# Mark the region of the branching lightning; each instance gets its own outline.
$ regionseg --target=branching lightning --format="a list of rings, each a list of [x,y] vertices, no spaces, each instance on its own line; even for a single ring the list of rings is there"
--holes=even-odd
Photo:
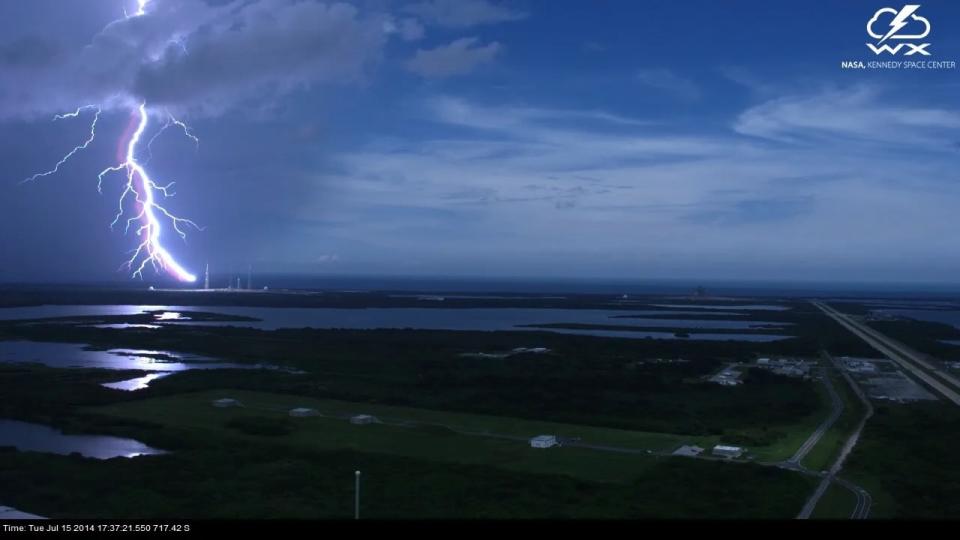
[[[183,122],[174,117],[171,113],[167,112],[167,121],[151,138],[148,142],[147,145],[148,156],[144,164],[149,163],[153,157],[152,145],[169,127],[176,126],[180,128],[185,136],[190,138],[195,144],[198,151],[200,143],[199,138],[194,135],[190,127]]]
[[[171,190],[174,183],[163,185],[157,183],[138,160],[138,149],[149,124],[150,116],[146,103],[140,103],[132,112],[129,138],[125,144],[121,141],[120,163],[106,168],[99,172],[97,190],[102,193],[104,177],[111,173],[124,173],[126,181],[118,203],[118,212],[110,225],[111,230],[123,221],[125,235],[132,229],[138,238],[138,244],[122,267],[131,272],[134,278],[143,278],[143,273],[149,266],[156,272],[164,271],[182,282],[195,282],[197,278],[179,263],[162,243],[163,221],[168,222],[181,239],[186,240],[185,228],[201,229],[195,222],[174,215],[157,201],[174,196]],[[21,183],[29,182],[58,173],[61,167],[79,152],[87,148],[96,138],[96,127],[103,111],[101,105],[86,105],[72,112],[55,116],[54,121],[78,117],[85,111],[94,110],[89,137],[64,156],[51,170],[33,175]],[[167,112],[167,122],[149,141],[147,145],[152,157],[152,142],[169,127],[176,126],[199,147],[199,140],[186,124]],[[145,16],[149,0],[137,0],[137,11],[126,18]]]
[[[187,226],[200,229],[193,221],[177,217],[157,202],[158,194],[164,198],[172,196],[170,190],[174,184],[160,185],[155,182],[136,158],[136,151],[149,122],[149,116],[145,104],[141,104],[134,116],[136,128],[128,143],[124,163],[104,169],[98,176],[101,185],[105,175],[112,172],[125,172],[127,180],[119,202],[119,208],[111,227],[116,226],[125,214],[125,201],[132,197],[139,209],[138,213],[126,219],[125,234],[137,222],[136,234],[140,240],[139,245],[132,252],[132,256],[124,265],[128,270],[132,270],[134,277],[143,277],[143,272],[149,264],[156,271],[165,270],[182,282],[196,282],[196,276],[185,270],[172,256],[161,242],[162,229],[158,214],[166,218],[180,237],[185,240],[186,234],[182,227]]]
[[[81,107],[74,112],[55,116],[53,121],[69,118],[77,118],[84,109],[94,109],[95,113],[90,128],[90,133],[88,138],[84,142],[77,146],[68,153],[50,170],[32,175],[32,176],[21,181],[21,184],[30,182],[40,178],[53,175],[59,172],[59,169],[77,153],[87,148],[96,139],[96,127],[102,112],[100,106],[90,105],[89,106]]]

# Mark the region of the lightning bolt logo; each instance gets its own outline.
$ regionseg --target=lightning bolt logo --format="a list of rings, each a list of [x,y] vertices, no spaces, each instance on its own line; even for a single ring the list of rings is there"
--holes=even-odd
[[[191,220],[178,217],[165,208],[159,201],[173,196],[173,182],[162,186],[152,178],[138,158],[138,148],[149,125],[150,113],[145,103],[140,103],[131,113],[131,120],[125,135],[120,141],[118,153],[118,164],[106,168],[99,173],[97,188],[101,194],[104,178],[111,173],[123,173],[125,180],[118,204],[117,214],[110,226],[111,230],[123,222],[125,235],[133,229],[138,239],[138,244],[130,253],[130,257],[121,267],[131,273],[132,278],[143,278],[144,271],[151,267],[157,273],[164,271],[181,282],[194,283],[197,278],[180,264],[162,242],[163,224],[168,223],[179,237],[185,241],[187,228],[203,230]],[[96,128],[103,112],[101,105],[87,105],[65,114],[55,115],[54,121],[76,118],[88,111],[94,111],[88,137],[59,160],[54,167],[47,171],[35,174],[20,183],[26,183],[57,174],[62,166],[78,153],[90,146],[96,138]],[[167,129],[174,126],[178,128],[199,147],[199,140],[186,124],[167,112],[167,122],[146,144],[152,155],[152,143]],[[137,10],[132,14],[124,13],[127,19],[146,16],[150,0],[137,0]]]
[[[908,18],[916,12],[921,6],[919,5],[905,5],[890,23],[891,30],[879,40],[878,45],[881,44],[888,39],[893,36],[908,24]]]

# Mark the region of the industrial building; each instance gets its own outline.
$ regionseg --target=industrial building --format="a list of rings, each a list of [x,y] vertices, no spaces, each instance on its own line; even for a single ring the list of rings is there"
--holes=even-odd
[[[512,354],[522,354],[526,353],[539,354],[545,354],[551,352],[550,348],[542,347],[534,347],[530,348],[524,347],[520,347],[512,350]]]
[[[556,435],[539,435],[531,438],[529,442],[531,447],[536,448],[550,448],[559,445]]]
[[[236,407],[240,407],[243,405],[238,400],[230,398],[223,398],[212,401],[213,407],[224,408]]]
[[[756,368],[765,369],[776,374],[790,377],[805,378],[810,376],[811,369],[817,364],[813,361],[794,359],[781,358],[774,360],[767,358],[759,358],[756,362]]]
[[[848,371],[855,373],[875,373],[878,371],[876,363],[870,360],[852,358],[844,357],[842,360],[845,367]]]
[[[729,459],[738,458],[746,451],[741,447],[722,445],[715,445],[711,452],[713,456],[724,457]]]
[[[709,381],[718,384],[725,386],[733,386],[742,384],[742,372],[737,369],[737,366],[733,365],[729,365],[720,372],[709,378]]]
[[[696,457],[702,454],[705,449],[697,446],[684,445],[672,452],[672,455],[678,456],[691,457]]]

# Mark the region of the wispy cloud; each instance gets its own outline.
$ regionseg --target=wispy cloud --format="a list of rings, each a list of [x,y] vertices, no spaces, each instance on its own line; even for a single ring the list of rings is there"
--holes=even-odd
[[[516,10],[501,4],[497,4],[486,0],[428,0],[414,3],[404,8],[407,12],[418,16],[433,24],[454,28],[463,28],[477,25],[517,21],[524,19],[528,16],[525,12]]]
[[[695,101],[700,99],[701,95],[699,87],[690,79],[683,77],[668,69],[642,69],[637,72],[636,76],[636,80],[643,85],[669,95],[688,101]]]
[[[805,144],[785,144],[770,137],[825,130],[857,140],[874,128],[808,119],[792,127],[787,113],[770,133],[742,128],[708,136],[693,129],[666,131],[662,125],[602,111],[552,109],[548,107],[485,104],[444,95],[426,102],[427,120],[448,127],[425,139],[396,141],[344,156],[336,195],[352,234],[364,239],[364,229],[373,227],[391,248],[417,254],[418,260],[438,262],[433,253],[455,254],[463,264],[482,265],[485,257],[510,258],[531,271],[549,273],[558,265],[570,265],[581,271],[622,273],[625,268],[642,267],[647,274],[668,274],[680,268],[695,275],[698,264],[709,264],[712,275],[761,275],[804,276],[813,260],[888,265],[891,245],[909,252],[921,237],[946,235],[957,224],[954,208],[960,197],[960,189],[946,179],[954,175],[950,160],[935,159],[913,164],[881,147],[853,152],[831,140],[805,137]],[[913,129],[953,129],[953,116],[913,115],[923,107],[906,106],[882,112],[881,123]],[[411,238],[430,227],[446,227],[449,234],[433,236],[428,250]],[[819,94],[781,98],[783,103],[819,103],[830,99]],[[852,101],[866,107],[877,94],[864,94]],[[390,231],[368,222],[370,214],[391,225]],[[750,118],[753,110],[773,106],[763,102],[737,116]],[[366,214],[345,208],[369,208]]]
[[[862,86],[854,88],[827,90],[810,95],[787,96],[768,101],[744,111],[733,124],[736,132],[746,135],[789,142],[829,139],[882,143],[919,145],[931,150],[953,150],[953,146],[960,134],[960,111],[898,104],[896,96],[887,94],[874,87]]]
[[[468,74],[481,65],[492,63],[501,52],[503,48],[500,43],[494,41],[483,46],[475,36],[456,40],[449,44],[426,50],[420,48],[413,58],[407,62],[407,69],[425,78],[443,78]]]

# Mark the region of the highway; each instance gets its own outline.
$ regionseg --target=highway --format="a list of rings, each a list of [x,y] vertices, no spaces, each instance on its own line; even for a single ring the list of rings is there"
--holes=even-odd
[[[872,504],[872,498],[866,490],[841,478],[833,479],[839,484],[853,492],[857,498],[857,502],[854,509],[851,514],[850,519],[859,520],[868,518]]]
[[[847,315],[839,312],[826,304],[818,301],[811,302],[830,317],[885,356],[889,358],[948,400],[960,407],[960,380],[931,364],[923,358],[921,354],[906,347]]]
[[[799,513],[796,519],[809,519],[817,504],[833,481],[853,492],[857,498],[857,502],[851,514],[850,519],[867,519],[872,503],[872,498],[866,490],[846,480],[837,477],[845,461],[855,446],[866,423],[872,416],[874,412],[872,405],[862,390],[839,363],[830,355],[824,352],[824,354],[833,364],[853,390],[860,401],[864,404],[865,412],[853,433],[849,436],[836,460]]]
[[[802,461],[811,450],[813,449],[823,436],[841,416],[844,410],[844,405],[840,396],[837,392],[830,378],[824,369],[822,376],[822,380],[831,397],[832,409],[831,413],[808,438],[792,457],[788,459],[785,463],[788,467],[793,466],[799,467]]]
[[[840,364],[831,355],[830,359],[853,390],[865,408],[865,413],[855,430],[848,439],[830,473],[834,478],[838,474],[848,456],[855,446],[866,423],[874,414],[873,405],[860,387]],[[850,519],[867,519],[873,499],[867,491],[843,479],[835,478],[838,483],[854,492],[858,500]]]

